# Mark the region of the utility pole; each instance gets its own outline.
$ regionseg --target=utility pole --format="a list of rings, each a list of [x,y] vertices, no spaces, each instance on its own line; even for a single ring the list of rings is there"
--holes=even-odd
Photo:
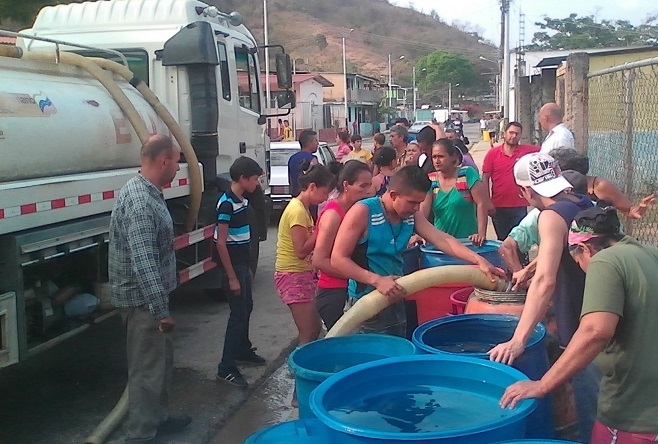
[[[417,100],[416,79],[416,68],[414,65],[412,70],[413,96],[413,118],[414,122],[417,121]]]
[[[348,100],[347,94],[348,92],[348,81],[346,65],[346,45],[345,47],[346,40],[346,36],[342,35],[342,55],[343,67],[344,89],[344,105],[345,123],[345,127],[347,131],[349,131]],[[348,35],[352,33],[354,30],[353,28],[349,30]]]
[[[508,117],[509,107],[509,96],[510,74],[510,60],[509,37],[509,27],[510,23],[509,18],[510,4],[510,0],[500,0],[501,10],[501,44],[502,76],[502,98],[501,109],[503,116]]]
[[[267,46],[269,45],[268,28],[267,0],[263,0],[263,9],[264,31],[264,45],[266,46],[264,55],[265,59],[265,70],[266,102],[266,109],[270,109],[271,105],[271,95],[270,78],[269,79],[270,70],[269,49]],[[268,134],[270,129],[268,120]]]
[[[344,76],[344,106],[345,124],[345,128],[349,131],[348,118],[348,99],[347,95],[348,89],[347,83],[348,79],[347,77],[346,62],[346,56],[345,41],[346,39],[343,35],[342,40],[343,76]]]
[[[388,99],[390,109],[392,106],[392,80],[391,59],[391,54],[389,54],[388,57],[388,93],[389,101]]]

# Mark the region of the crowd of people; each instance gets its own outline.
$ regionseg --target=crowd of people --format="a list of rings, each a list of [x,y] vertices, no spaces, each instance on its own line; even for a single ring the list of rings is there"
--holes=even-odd
[[[363,324],[362,331],[406,336],[409,311],[404,304],[405,290],[395,280],[403,274],[403,252],[416,241],[431,243],[442,252],[478,266],[491,280],[507,276],[516,289],[527,288],[526,302],[513,338],[489,351],[491,360],[511,364],[521,355],[536,323],[549,320],[555,323],[560,355],[542,379],[510,385],[500,401],[503,407],[514,407],[521,399],[545,396],[568,380],[573,386],[581,441],[624,444],[658,441],[658,369],[654,336],[658,331],[652,319],[658,304],[651,291],[658,286],[658,249],[643,245],[623,234],[617,211],[630,218],[641,219],[655,198],[651,194],[634,205],[611,181],[590,174],[587,156],[576,150],[556,103],[543,106],[538,120],[548,135],[541,146],[520,144],[523,128],[519,122],[507,122],[501,132],[502,143],[487,151],[480,173],[459,136],[429,124],[410,141],[406,124],[393,125],[388,138],[376,133],[371,151],[364,147],[361,135],[339,132],[335,164],[319,165],[315,156],[319,143],[313,130],[299,133],[300,151],[289,158],[288,171],[292,198],[283,211],[278,226],[274,282],[281,301],[289,308],[301,345],[319,338],[323,325],[328,331],[357,300],[375,289],[389,299],[391,305]],[[119,193],[110,222],[109,273],[114,305],[121,310],[126,325],[130,397],[128,437],[136,443],[185,427],[191,418],[167,416],[166,407],[172,364],[171,332],[175,325],[168,308],[168,295],[176,286],[172,223],[161,190],[177,174],[180,151],[167,136],[152,136],[142,149],[142,170]],[[256,189],[262,170],[254,160],[240,156],[230,168],[231,186],[218,197],[214,259],[226,273],[230,311],[221,359],[217,369],[217,379],[243,388],[249,385],[238,368],[243,365],[266,365],[249,340],[249,320],[253,305],[249,258],[250,227],[246,216],[249,204],[244,195]],[[460,238],[481,246],[491,217],[509,275],[469,249]],[[537,244],[538,253],[531,262],[526,253]]]

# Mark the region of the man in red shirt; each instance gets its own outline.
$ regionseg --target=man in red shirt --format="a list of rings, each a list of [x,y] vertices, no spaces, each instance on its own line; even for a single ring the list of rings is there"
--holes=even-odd
[[[499,240],[504,240],[512,229],[520,223],[527,213],[527,201],[520,195],[519,190],[514,178],[514,166],[518,159],[527,154],[538,152],[541,147],[533,145],[519,145],[522,132],[522,125],[517,122],[509,122],[503,134],[504,143],[489,150],[486,155],[483,163],[482,174],[483,180],[488,190],[491,180],[491,193],[494,209],[491,214],[494,227]]]

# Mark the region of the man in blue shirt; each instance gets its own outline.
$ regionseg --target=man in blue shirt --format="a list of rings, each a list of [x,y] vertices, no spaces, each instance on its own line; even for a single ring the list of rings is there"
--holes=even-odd
[[[291,197],[297,197],[301,190],[299,186],[298,179],[301,173],[301,164],[306,161],[310,161],[312,165],[317,163],[317,158],[313,155],[318,149],[319,144],[316,132],[311,130],[303,130],[299,136],[299,140],[301,151],[294,154],[289,158],[288,165],[288,175]]]
[[[402,252],[406,249],[414,231],[445,253],[477,265],[493,279],[495,275],[503,276],[503,272],[451,236],[438,230],[421,214],[416,215],[430,188],[431,183],[426,173],[417,165],[409,165],[400,169],[392,178],[387,191],[383,196],[365,199],[355,204],[347,213],[338,231],[331,257],[331,265],[344,277],[350,279],[348,292],[351,299],[357,299],[376,289],[390,300],[391,305],[363,325],[363,331],[390,334],[404,337],[406,333],[406,317],[403,302],[406,292],[395,280],[403,273]]]

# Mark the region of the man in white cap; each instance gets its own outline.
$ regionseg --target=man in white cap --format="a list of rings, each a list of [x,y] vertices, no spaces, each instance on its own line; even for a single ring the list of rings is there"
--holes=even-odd
[[[514,176],[521,195],[528,203],[541,211],[538,223],[540,242],[536,262],[536,271],[527,293],[524,309],[512,339],[493,348],[489,353],[491,360],[511,364],[523,353],[525,345],[537,323],[543,320],[551,301],[557,327],[557,335],[560,348],[565,348],[578,327],[584,292],[585,274],[569,254],[568,241],[569,228],[577,213],[592,206],[592,202],[585,197],[571,194],[572,185],[563,177],[558,163],[549,154],[533,153],[521,157],[514,166]],[[585,441],[590,437],[596,414],[596,400],[598,392],[597,372],[591,368],[587,368],[574,377],[572,381],[579,420],[580,437]]]

